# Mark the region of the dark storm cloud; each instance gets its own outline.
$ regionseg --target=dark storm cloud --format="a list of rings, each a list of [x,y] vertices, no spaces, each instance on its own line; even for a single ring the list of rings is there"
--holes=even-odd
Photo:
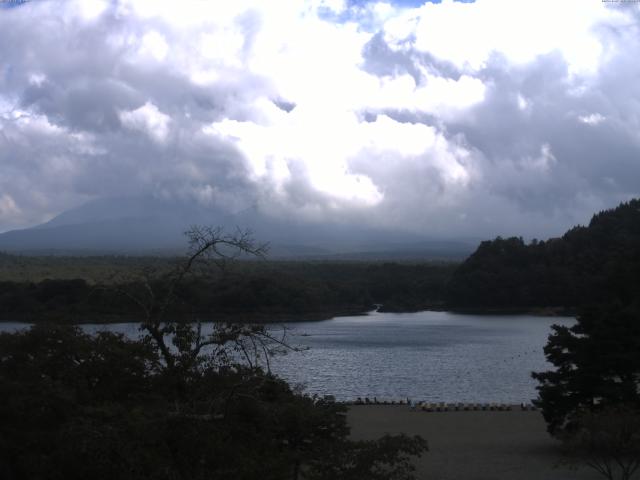
[[[461,135],[472,154],[476,177],[463,195],[468,199],[449,211],[450,218],[464,218],[464,224],[480,231],[492,231],[496,234],[550,235],[561,233],[568,225],[587,221],[594,210],[610,207],[640,193],[640,137],[638,133],[640,85],[632,80],[640,75],[640,66],[631,58],[640,52],[638,24],[633,22],[626,25],[600,29],[598,33],[606,48],[618,51],[601,64],[596,76],[572,76],[565,58],[558,51],[542,55],[523,65],[515,65],[498,53],[493,54],[476,75],[487,87],[484,100],[468,109],[465,114],[443,122],[438,116],[401,110],[385,112],[399,121],[441,125],[447,139]],[[411,50],[395,51],[385,44],[382,34],[377,34],[365,49],[366,67],[380,75],[389,75],[402,70],[418,79],[417,65],[434,68],[428,57],[421,57]],[[448,75],[439,70],[442,76],[456,77],[455,67],[448,65]],[[455,228],[452,220],[447,227]],[[428,173],[413,173],[424,177]]]
[[[393,75],[407,73],[413,77],[416,83],[421,83],[423,76],[418,65],[441,77],[458,80],[463,73],[449,62],[437,59],[427,52],[417,52],[410,49],[402,51],[391,49],[384,39],[384,33],[380,31],[374,35],[364,47],[363,54],[364,61],[363,66],[364,70],[378,76]]]
[[[246,195],[243,157],[231,147],[202,134],[201,127],[232,112],[242,117],[242,98],[255,89],[251,77],[235,84],[232,77],[210,89],[195,85],[183,73],[146,59],[128,60],[131,50],[113,42],[114,38],[133,35],[141,26],[110,11],[93,22],[84,22],[49,2],[1,13],[0,44],[13,46],[3,50],[4,75],[1,81],[0,98],[4,113],[1,121],[0,150],[0,191],[11,200],[12,209],[6,207],[0,219],[1,228],[37,222],[66,208],[95,197],[140,194],[184,196],[200,202],[232,202],[231,194]],[[160,129],[155,137],[146,130],[144,120],[137,129],[122,123],[123,112],[135,111],[150,102],[167,121],[166,138]],[[34,18],[45,17],[36,30],[32,28]]]

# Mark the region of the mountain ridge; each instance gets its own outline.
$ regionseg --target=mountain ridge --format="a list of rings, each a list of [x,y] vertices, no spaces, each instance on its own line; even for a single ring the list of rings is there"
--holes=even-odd
[[[257,240],[271,244],[271,255],[276,258],[377,259],[463,259],[471,252],[477,243],[476,239],[436,239],[408,232],[385,230],[361,224],[333,222],[321,224],[266,216],[254,207],[231,214],[215,207],[204,207],[186,202],[176,202],[149,197],[117,197],[96,200],[62,213],[49,221],[31,228],[0,233],[0,251],[28,254],[175,254],[184,250],[186,243],[183,232],[193,225],[218,225],[229,231],[239,228],[251,230]]]

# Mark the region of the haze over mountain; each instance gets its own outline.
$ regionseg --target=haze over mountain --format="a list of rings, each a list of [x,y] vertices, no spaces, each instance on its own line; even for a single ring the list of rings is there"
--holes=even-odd
[[[238,229],[250,229],[258,242],[269,242],[271,257],[308,257],[326,258],[337,256],[344,258],[422,258],[449,259],[461,258],[469,254],[477,244],[477,239],[436,239],[407,232],[384,230],[355,224],[301,221],[294,219],[268,217],[254,207],[232,214],[216,208],[200,206],[196,204],[140,196],[100,199],[62,213],[48,222],[29,229],[15,230],[0,234],[0,250],[31,253],[173,253],[184,250],[186,242],[183,232],[193,225],[223,226],[228,233]]]

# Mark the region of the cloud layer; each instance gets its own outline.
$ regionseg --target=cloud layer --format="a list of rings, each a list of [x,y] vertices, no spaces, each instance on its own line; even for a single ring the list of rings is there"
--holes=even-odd
[[[232,212],[253,205],[267,214],[316,220],[353,221],[421,232],[433,236],[552,235],[588,218],[591,213],[640,193],[640,8],[638,4],[575,0],[444,2],[409,8],[394,4],[313,0],[206,2],[109,1],[85,0],[74,2],[33,2],[0,11],[0,231],[39,223],[66,209],[95,198],[143,194],[220,206]]]

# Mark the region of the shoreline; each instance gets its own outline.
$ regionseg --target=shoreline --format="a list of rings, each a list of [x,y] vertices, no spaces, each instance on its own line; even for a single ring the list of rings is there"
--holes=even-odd
[[[396,400],[377,400],[375,396],[372,402],[366,396],[364,402],[359,396],[357,400],[336,401],[336,403],[349,407],[367,407],[388,406],[403,407],[413,411],[432,413],[463,412],[490,411],[500,412],[521,411],[538,411],[538,408],[530,401],[517,403],[507,402],[435,402],[419,401],[410,403],[405,400],[394,401]],[[324,398],[333,396],[329,395]]]
[[[586,467],[573,470],[561,465],[562,453],[559,442],[548,435],[543,417],[539,411],[461,411],[445,413],[431,413],[411,410],[407,405],[353,405],[348,407],[347,420],[351,430],[351,438],[355,440],[372,440],[386,434],[420,435],[428,441],[429,451],[421,457],[412,459],[416,469],[416,478],[447,480],[566,480],[595,480],[600,478],[596,472]]]
[[[373,312],[392,313],[445,312],[462,315],[477,315],[481,316],[500,315],[529,315],[545,317],[575,317],[577,309],[567,309],[563,307],[533,307],[524,309],[500,308],[449,308],[442,306],[420,309],[407,309],[399,310],[385,309],[383,304],[378,308],[371,308],[364,310],[360,308],[346,308],[316,312],[295,313],[291,312],[251,312],[225,313],[201,315],[199,319],[202,323],[210,323],[215,322],[268,324],[273,323],[294,323],[324,321],[339,317],[354,316],[366,316]],[[10,318],[0,317],[0,323],[24,323],[33,324],[40,323],[80,325],[87,324],[103,324],[138,323],[141,321],[134,315],[86,315],[82,319],[74,318],[61,319],[57,317],[41,318],[36,319],[31,315],[23,316],[17,315]],[[180,320],[189,320],[184,318]]]
[[[286,313],[282,312],[272,313],[255,312],[251,313],[224,313],[212,315],[204,315],[194,318],[181,318],[175,321],[186,321],[208,323],[219,322],[255,324],[284,323],[296,323],[329,320],[336,317],[355,316],[365,316],[375,310],[345,309],[330,311],[298,313]],[[78,325],[95,324],[141,323],[139,317],[134,315],[87,315],[80,319],[75,318],[67,319],[62,319],[54,317],[36,319],[32,316],[5,318],[0,318],[0,323],[14,323],[37,324],[41,323]]]
[[[526,307],[520,308],[512,307],[453,307],[441,310],[459,314],[492,315],[531,315],[549,317],[576,317],[578,308],[574,307],[562,307],[558,306],[552,307],[539,307]]]

